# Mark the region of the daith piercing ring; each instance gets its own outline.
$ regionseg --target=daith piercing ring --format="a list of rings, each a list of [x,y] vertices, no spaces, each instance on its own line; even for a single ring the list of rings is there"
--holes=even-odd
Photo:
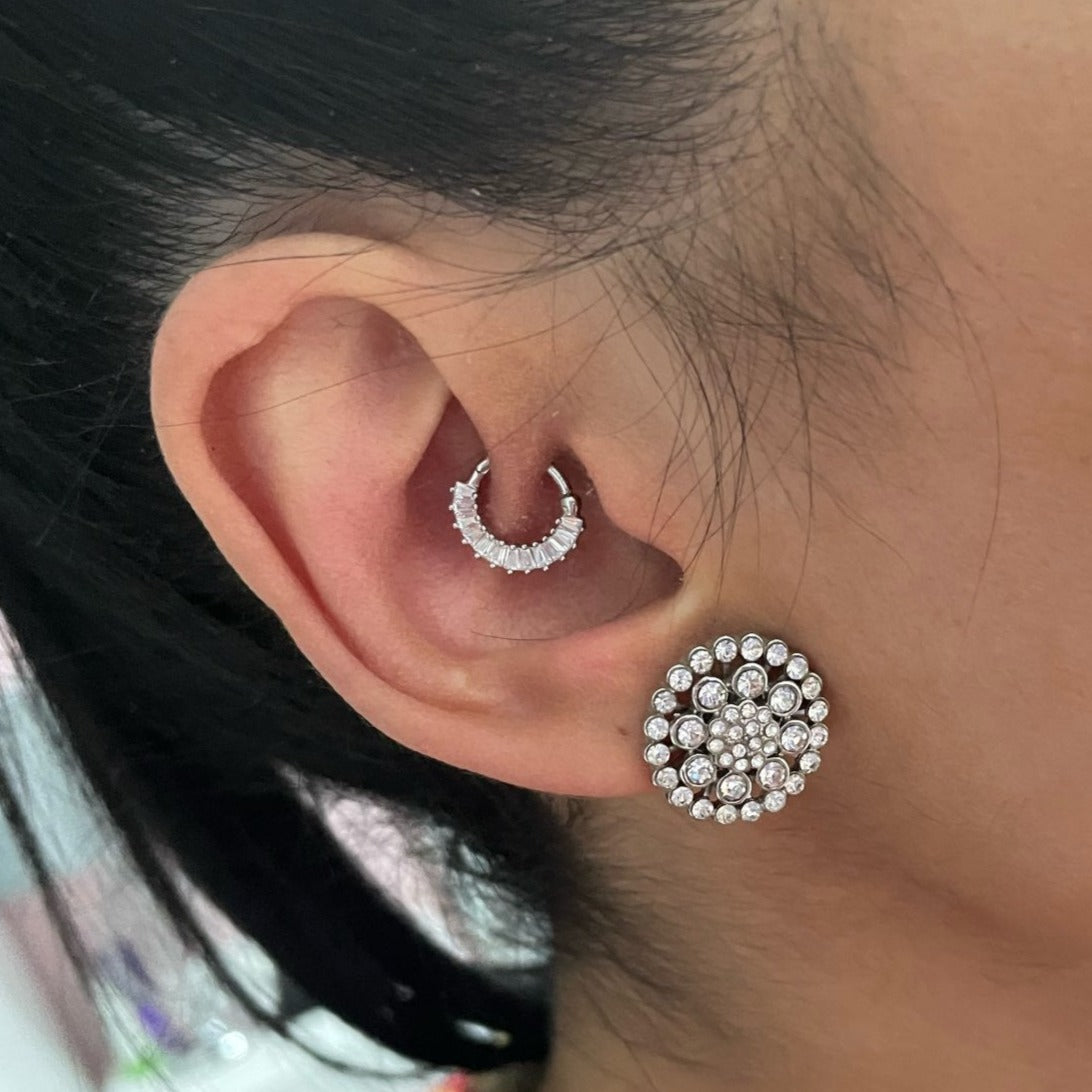
[[[498,539],[484,525],[478,507],[479,486],[491,467],[487,456],[476,467],[467,482],[458,481],[452,488],[453,500],[449,507],[455,518],[454,526],[476,555],[494,568],[503,568],[510,574],[518,571],[528,573],[534,570],[544,570],[564,559],[575,546],[584,526],[583,520],[579,517],[579,506],[564,477],[554,465],[549,466],[547,472],[560,491],[561,513],[552,530],[546,537],[532,544],[511,544]]]

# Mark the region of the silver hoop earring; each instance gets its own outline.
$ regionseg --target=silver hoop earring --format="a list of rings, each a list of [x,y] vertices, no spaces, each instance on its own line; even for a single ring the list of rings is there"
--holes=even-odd
[[[510,574],[518,571],[526,573],[536,570],[546,570],[566,557],[575,547],[584,527],[583,520],[578,516],[579,506],[564,477],[555,466],[550,465],[546,471],[560,491],[561,514],[546,537],[532,544],[511,544],[498,539],[484,525],[478,507],[479,486],[491,467],[487,456],[480,461],[466,482],[459,481],[452,487],[453,499],[449,507],[455,517],[454,527],[461,533],[463,542],[470,546],[476,556],[489,563],[491,568],[503,568]]]
[[[755,820],[784,808],[790,796],[800,794],[821,763],[820,750],[827,744],[829,703],[821,693],[824,684],[803,653],[791,650],[784,640],[749,633],[738,638],[726,635],[690,651],[685,662],[673,665],[666,674],[666,687],[656,689],[651,698],[652,714],[644,721],[644,760],[653,768],[652,783],[665,791],[668,802],[698,820],[714,819],[723,824]]]

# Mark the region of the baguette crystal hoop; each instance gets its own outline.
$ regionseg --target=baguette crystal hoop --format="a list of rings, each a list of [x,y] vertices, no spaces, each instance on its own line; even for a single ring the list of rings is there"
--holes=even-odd
[[[668,669],[665,686],[657,689],[651,697],[651,713],[643,724],[644,759],[653,769],[652,784],[664,790],[668,802],[698,820],[713,820],[726,825],[781,811],[792,796],[800,794],[821,763],[821,751],[828,741],[829,701],[822,694],[823,682],[802,652],[791,650],[784,640],[748,633],[740,637],[726,635],[690,651],[684,661]]]
[[[565,478],[553,464],[546,471],[559,489],[561,512],[550,533],[540,540],[530,544],[512,544],[499,539],[486,528],[479,511],[478,498],[480,485],[490,468],[490,461],[487,456],[479,462],[467,481],[459,481],[451,489],[454,498],[449,506],[455,518],[453,525],[476,556],[489,563],[491,568],[503,568],[509,573],[546,570],[566,557],[576,546],[584,527],[583,521],[579,516],[579,505]]]

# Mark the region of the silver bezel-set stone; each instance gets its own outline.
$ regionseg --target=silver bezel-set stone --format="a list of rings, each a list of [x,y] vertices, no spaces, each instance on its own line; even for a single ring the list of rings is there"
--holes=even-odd
[[[756,661],[761,659],[765,650],[765,642],[761,636],[753,633],[750,633],[743,636],[739,643],[739,652],[743,659],[749,661]]]
[[[791,716],[800,708],[803,699],[801,688],[791,681],[783,680],[774,684],[770,689],[767,700],[768,708],[775,714],[781,716]]]
[[[821,691],[822,685],[822,681],[820,676],[810,672],[800,683],[800,689],[805,699],[810,701],[818,697]]]
[[[824,746],[828,742],[829,734],[827,724],[821,723],[813,726],[810,735],[810,744],[812,748],[818,749]]]
[[[671,749],[665,743],[652,743],[645,748],[644,757],[647,764],[654,766],[663,766],[670,760],[671,754]]]
[[[717,660],[723,663],[729,663],[737,657],[738,653],[738,645],[734,638],[727,636],[721,636],[713,643],[713,651]]]
[[[646,738],[655,742],[660,742],[667,738],[670,732],[670,726],[665,716],[656,714],[648,717],[644,723],[644,734]]]
[[[740,816],[744,821],[751,822],[757,821],[762,816],[764,809],[761,802],[754,800],[749,800],[740,807]]]
[[[665,766],[655,771],[652,777],[653,784],[663,789],[668,790],[675,788],[679,783],[679,774],[674,768]]]
[[[822,760],[819,753],[812,751],[808,751],[800,757],[799,763],[799,767],[802,772],[806,774],[811,774],[819,769]]]
[[[813,722],[819,722],[825,720],[829,712],[829,705],[825,698],[819,698],[812,702],[808,708],[808,717]]]
[[[692,699],[695,706],[706,711],[714,712],[720,709],[728,699],[728,690],[724,680],[713,676],[705,676],[698,680],[694,685],[692,692]]]
[[[785,642],[779,639],[774,639],[769,642],[766,647],[766,660],[769,665],[775,667],[783,666],[787,660],[789,655],[789,650]]]
[[[732,677],[732,690],[742,698],[753,698],[763,693],[766,687],[768,679],[765,670],[757,664],[749,663],[738,668]]]
[[[689,811],[692,818],[702,821],[712,819],[716,811],[716,805],[708,799],[703,797],[696,800],[691,804]]]
[[[682,780],[693,788],[704,788],[712,783],[717,777],[717,768],[715,759],[705,754],[696,754],[688,757],[682,764],[679,771]]]
[[[652,698],[652,706],[655,711],[662,714],[668,714],[674,711],[678,707],[678,702],[675,695],[672,691],[665,689],[660,689],[655,692]]]
[[[673,806],[680,807],[688,807],[694,801],[694,793],[692,789],[684,785],[679,785],[668,794],[668,800]]]
[[[757,772],[756,779],[761,787],[767,792],[782,789],[791,771],[787,762],[780,758],[769,758]]]
[[[722,778],[717,784],[716,794],[725,803],[737,804],[749,798],[754,788],[749,777],[739,773],[731,773]]]
[[[706,742],[707,736],[706,724],[701,717],[694,714],[686,714],[676,719],[671,727],[671,739],[675,745],[686,750],[693,750]]]
[[[793,756],[803,753],[808,747],[810,740],[810,732],[808,726],[801,720],[791,720],[782,727],[780,737],[780,746],[785,753]]]
[[[785,666],[785,672],[788,677],[794,681],[801,681],[808,673],[809,667],[807,658],[803,654],[797,653],[790,657]]]
[[[690,668],[682,664],[678,664],[669,669],[666,679],[669,688],[676,693],[680,693],[690,689],[694,680],[694,676]]]
[[[689,653],[687,662],[692,672],[696,675],[704,675],[713,670],[716,660],[711,650],[703,646],[698,646]]]
[[[739,818],[739,811],[734,805],[725,804],[716,809],[715,820],[722,825],[728,825],[736,822]]]

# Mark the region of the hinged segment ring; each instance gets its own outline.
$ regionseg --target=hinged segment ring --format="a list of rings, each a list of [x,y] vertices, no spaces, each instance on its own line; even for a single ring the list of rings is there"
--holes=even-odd
[[[552,464],[546,470],[560,491],[561,514],[550,533],[539,541],[529,544],[514,544],[498,539],[484,525],[478,507],[479,486],[491,467],[487,456],[479,462],[467,481],[456,483],[451,490],[453,497],[450,508],[455,518],[454,526],[477,556],[495,568],[504,568],[508,573],[544,570],[566,557],[575,547],[584,525],[579,515],[579,505],[562,473]]]

